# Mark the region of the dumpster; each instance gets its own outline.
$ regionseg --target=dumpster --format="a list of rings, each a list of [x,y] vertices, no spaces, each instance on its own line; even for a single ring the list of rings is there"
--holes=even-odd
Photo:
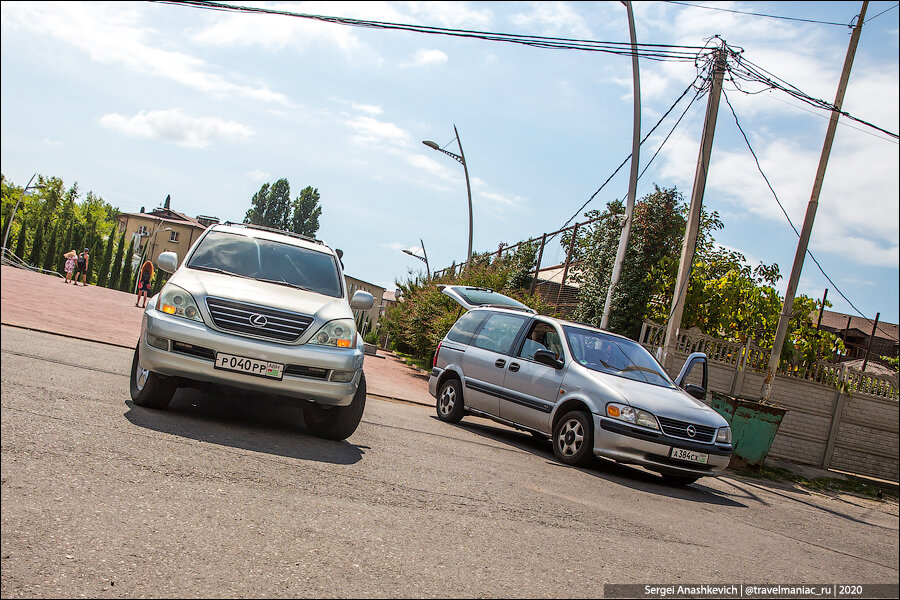
[[[758,399],[732,396],[713,391],[711,407],[726,419],[731,425],[733,454],[730,466],[735,468],[750,467],[758,468],[762,466],[771,446],[778,429],[787,410],[770,403],[765,403]]]

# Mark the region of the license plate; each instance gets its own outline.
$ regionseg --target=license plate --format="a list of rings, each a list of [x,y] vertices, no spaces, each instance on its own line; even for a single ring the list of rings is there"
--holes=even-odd
[[[282,380],[284,364],[258,360],[250,358],[221,353],[216,354],[215,368],[275,379]]]
[[[708,464],[709,454],[696,452],[679,448],[671,448],[670,458],[703,464]]]

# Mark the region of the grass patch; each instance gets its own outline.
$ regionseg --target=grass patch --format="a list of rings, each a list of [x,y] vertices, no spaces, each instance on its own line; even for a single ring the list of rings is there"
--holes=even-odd
[[[417,367],[427,372],[431,372],[431,361],[416,358],[411,355],[405,354],[394,349],[394,354],[402,359],[407,365]]]
[[[875,482],[849,476],[845,479],[825,477],[809,479],[784,468],[778,467],[764,466],[758,469],[734,469],[736,475],[778,482],[789,482],[812,491],[824,492],[850,493],[872,498],[879,499],[879,493],[884,497],[898,498],[898,489],[892,486],[883,486]]]

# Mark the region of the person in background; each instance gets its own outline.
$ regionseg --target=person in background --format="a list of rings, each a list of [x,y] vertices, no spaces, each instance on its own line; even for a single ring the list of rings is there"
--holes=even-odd
[[[64,254],[64,256],[66,259],[65,265],[65,269],[66,275],[64,283],[69,284],[72,277],[75,267],[77,254],[74,249]]]
[[[82,275],[83,286],[86,286],[87,271],[89,264],[90,257],[89,256],[89,249],[85,248],[82,253],[78,255],[76,262],[76,268],[74,280],[76,287],[79,275]]]
[[[149,293],[154,270],[151,260],[146,260],[142,266],[139,273],[138,292],[138,297],[134,306],[141,307],[145,307]],[[139,304],[139,303],[143,297],[143,304],[139,305]]]

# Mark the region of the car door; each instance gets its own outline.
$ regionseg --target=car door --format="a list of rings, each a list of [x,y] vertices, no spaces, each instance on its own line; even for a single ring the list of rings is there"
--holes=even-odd
[[[500,402],[500,417],[504,419],[544,433],[550,433],[550,415],[558,398],[567,364],[563,347],[561,333],[554,324],[536,318],[529,325],[527,334],[517,344],[515,357],[510,360],[504,380],[504,387]],[[533,356],[537,350],[551,350],[564,362],[562,368],[557,368],[535,361]]]
[[[495,312],[484,321],[465,350],[462,360],[464,393],[465,403],[468,408],[486,413],[493,416],[500,416],[500,397],[502,393],[506,371],[511,358],[509,354],[519,334],[529,319],[528,315],[503,312]]]

